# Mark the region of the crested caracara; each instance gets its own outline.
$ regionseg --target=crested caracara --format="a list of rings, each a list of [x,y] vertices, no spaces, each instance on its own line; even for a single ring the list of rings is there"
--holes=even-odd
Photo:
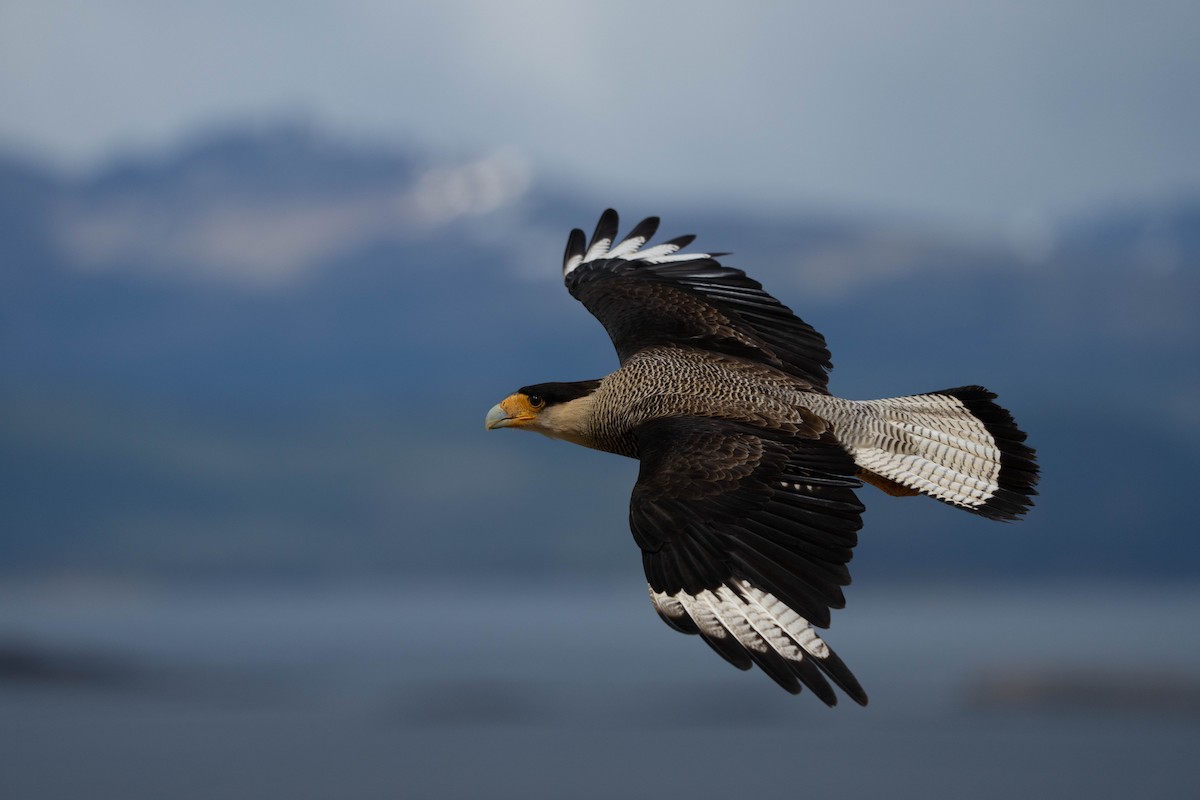
[[[589,242],[578,228],[568,238],[563,267],[566,288],[604,325],[618,353],[621,367],[603,379],[528,385],[507,397],[488,412],[485,427],[522,429],[641,460],[630,504],[630,527],[641,550],[651,601],[664,622],[678,631],[697,635],[741,670],[756,664],[789,693],[807,687],[829,706],[837,702],[830,680],[861,705],[868,698],[853,674],[814,629],[829,627],[831,609],[844,607],[843,590],[863,508],[854,491],[866,481],[893,495],[924,494],[981,516],[1012,521],[1028,511],[1039,473],[1034,454],[1008,412],[981,386],[969,386],[898,398],[854,402],[830,395],[826,386],[831,360],[823,337],[741,271],[722,265],[713,254],[679,252],[695,238],[689,235],[646,248],[659,220],[649,217],[617,242],[618,216],[612,209],[604,212]]]

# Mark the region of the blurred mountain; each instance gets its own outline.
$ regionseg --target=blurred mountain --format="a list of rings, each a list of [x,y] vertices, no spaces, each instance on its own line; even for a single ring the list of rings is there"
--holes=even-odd
[[[171,152],[123,158],[88,176],[64,176],[13,154],[0,161],[0,574],[88,571],[170,576],[345,576],[479,570],[511,575],[640,569],[624,516],[634,464],[532,437],[482,431],[482,415],[500,396],[525,383],[598,377],[616,364],[604,331],[561,288],[558,259],[570,227],[590,227],[607,201],[536,173],[524,155],[506,148],[448,164],[418,150],[351,142],[298,125],[200,135]],[[868,514],[855,573],[918,578],[1200,574],[1200,547],[1184,491],[1200,430],[1200,199],[1113,209],[1064,225],[1017,219],[1007,239],[986,242],[897,219],[792,214],[763,219],[724,205],[716,194],[688,209],[621,208],[627,225],[643,214],[663,214],[665,236],[696,231],[701,248],[738,251],[731,258],[826,335],[837,363],[832,388],[847,397],[885,396],[980,382],[999,392],[1041,452],[1045,470],[1039,507],[1019,526],[998,526],[924,500],[894,500],[864,488]]]

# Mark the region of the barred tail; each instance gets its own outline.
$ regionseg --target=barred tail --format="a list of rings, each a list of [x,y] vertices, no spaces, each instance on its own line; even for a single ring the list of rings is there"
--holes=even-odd
[[[1031,505],[1039,475],[1035,451],[1024,443],[1027,435],[1017,427],[1010,413],[993,401],[996,396],[981,386],[966,386],[922,395],[856,402],[832,419],[842,442],[855,458],[865,480],[895,494],[925,494],[992,519],[1012,520],[1021,517]]]

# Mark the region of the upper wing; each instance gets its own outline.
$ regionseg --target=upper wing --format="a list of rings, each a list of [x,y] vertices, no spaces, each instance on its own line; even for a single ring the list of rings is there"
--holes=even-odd
[[[619,217],[611,208],[603,213],[589,244],[579,228],[570,233],[564,257],[564,279],[568,290],[600,320],[609,334],[622,361],[648,346],[685,343],[700,348],[761,361],[804,381],[820,392],[825,390],[832,363],[823,337],[740,270],[721,265],[713,255],[677,253],[695,237],[684,236],[642,250],[658,228],[657,216],[642,221],[614,247]]]
[[[842,588],[850,582],[848,568],[863,509],[852,489],[862,484],[853,477],[856,467],[848,455],[828,434],[814,429],[810,438],[786,438],[739,422],[710,418],[681,417],[656,420],[637,429],[641,468],[631,501],[630,524],[641,550],[652,599],[663,620],[678,630],[700,634],[718,653],[743,670],[756,663],[785,689],[796,694],[804,684],[830,706],[837,700],[823,673],[860,704],[866,704],[866,694],[845,665],[812,628],[829,626],[829,609],[844,607]]]

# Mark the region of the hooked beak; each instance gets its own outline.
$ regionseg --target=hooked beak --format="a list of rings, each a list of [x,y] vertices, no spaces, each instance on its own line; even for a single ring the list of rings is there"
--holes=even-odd
[[[499,403],[490,409],[485,419],[485,429],[489,430],[509,426],[513,424],[515,420],[510,415]]]
[[[518,392],[508,396],[489,411],[485,419],[485,429],[491,429],[505,427],[525,427],[535,422],[537,415],[537,410],[532,408],[526,395]]]

